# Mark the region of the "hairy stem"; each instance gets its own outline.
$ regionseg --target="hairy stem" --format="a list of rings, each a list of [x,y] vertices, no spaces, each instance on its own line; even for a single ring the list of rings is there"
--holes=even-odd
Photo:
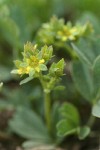
[[[44,109],[45,113],[45,118],[48,129],[49,133],[51,129],[51,103],[50,96],[50,92],[44,92],[44,107],[45,111]]]
[[[47,84],[44,80],[41,74],[40,75],[40,80],[44,93],[44,111],[45,119],[47,126],[49,132],[51,132],[51,104],[50,93],[51,91],[47,88]]]

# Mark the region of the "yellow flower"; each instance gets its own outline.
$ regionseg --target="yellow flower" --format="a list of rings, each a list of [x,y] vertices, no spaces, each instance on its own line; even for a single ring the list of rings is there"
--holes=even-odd
[[[35,70],[39,73],[40,72],[40,68],[38,67],[36,67]]]
[[[63,26],[62,30],[61,30],[57,32],[57,36],[63,41],[65,41],[69,38],[70,34],[71,34],[69,28],[68,30],[67,26]]]
[[[47,70],[46,63],[48,59],[49,61],[52,56],[52,47],[49,47],[45,46],[40,49],[42,50],[38,50],[36,44],[35,46],[30,43],[28,43],[24,46],[23,59],[22,61],[18,60],[15,61],[15,66],[16,64],[17,69],[13,70],[12,73],[15,73],[20,75],[29,74],[29,76],[37,75],[35,76],[37,76],[40,71],[45,71]],[[47,57],[46,58],[43,56],[47,55]]]
[[[34,69],[38,72],[40,72],[39,64],[43,64],[45,62],[44,59],[43,59],[39,60],[39,61],[36,68]]]
[[[28,74],[30,72],[31,68],[29,65],[26,69],[26,74]]]
[[[40,72],[40,70],[39,65],[44,63],[45,62],[44,59],[39,60],[39,58],[38,60],[35,56],[31,56],[30,59],[26,59],[27,65],[27,67],[19,67],[18,72],[18,74],[21,74],[19,75],[24,74],[29,74],[31,69],[34,69],[34,71],[39,72]]]
[[[39,62],[39,64],[41,64],[45,62],[44,59],[41,59]]]
[[[24,74],[26,73],[26,69],[24,68],[19,68],[18,70],[18,74],[21,74],[19,75]]]

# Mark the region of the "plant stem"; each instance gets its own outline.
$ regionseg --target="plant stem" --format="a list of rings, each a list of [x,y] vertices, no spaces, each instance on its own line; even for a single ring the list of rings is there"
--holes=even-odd
[[[51,129],[51,114],[50,116],[51,112],[51,103],[50,96],[50,92],[44,92],[44,106],[45,114],[45,118],[48,129],[49,133]]]
[[[49,133],[51,133],[51,105],[50,92],[51,92],[50,89],[47,88],[47,84],[49,84],[45,82],[41,74],[40,75],[40,80],[44,93],[44,111],[45,119]]]

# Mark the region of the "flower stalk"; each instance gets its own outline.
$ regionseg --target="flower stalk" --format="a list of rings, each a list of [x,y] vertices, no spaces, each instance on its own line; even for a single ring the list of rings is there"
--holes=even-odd
[[[45,119],[49,133],[51,130],[51,105],[50,92],[44,92],[44,107]]]

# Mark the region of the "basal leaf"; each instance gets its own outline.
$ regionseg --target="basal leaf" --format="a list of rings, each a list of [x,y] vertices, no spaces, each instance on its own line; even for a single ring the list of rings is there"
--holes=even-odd
[[[72,77],[74,82],[77,89],[83,97],[87,99],[89,101],[91,101],[94,93],[94,87],[93,83],[92,70],[85,64],[84,64],[79,61],[75,61],[73,64],[72,69]]]
[[[71,121],[73,125],[74,123],[74,126],[78,126],[80,123],[80,117],[77,109],[73,104],[67,103],[65,103],[61,106],[60,111],[61,115],[65,118],[66,118],[68,122],[70,119],[70,123]]]
[[[21,136],[27,139],[35,140],[43,142],[46,142],[50,140],[50,136],[49,138],[47,129],[44,124],[40,117],[35,113],[31,110],[29,109],[25,110],[27,109],[23,107],[24,108],[19,108],[11,120],[10,119],[9,125],[12,131]]]
[[[58,136],[65,136],[75,133],[77,130],[78,129],[74,127],[71,122],[65,119],[62,120],[57,124]]]

